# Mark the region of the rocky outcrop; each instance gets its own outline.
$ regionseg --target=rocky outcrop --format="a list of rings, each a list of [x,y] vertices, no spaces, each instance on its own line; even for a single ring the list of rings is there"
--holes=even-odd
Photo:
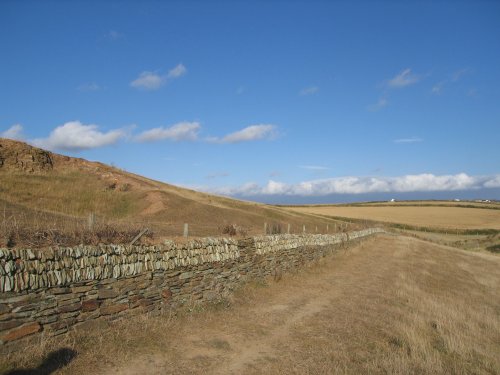
[[[1,138],[0,139],[0,170],[19,171],[30,173],[35,173],[45,171],[53,170],[53,159],[51,153],[42,149],[30,146],[24,143]]]

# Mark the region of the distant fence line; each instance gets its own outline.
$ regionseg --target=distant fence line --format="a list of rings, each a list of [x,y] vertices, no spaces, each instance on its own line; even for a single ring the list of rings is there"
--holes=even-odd
[[[160,221],[153,221],[147,220],[143,222],[134,222],[126,221],[126,223],[146,227],[150,226],[162,232],[168,233],[175,237],[179,236],[186,237],[195,236],[193,237],[212,235],[231,235],[231,227],[237,232],[241,230],[245,236],[249,231],[252,234],[262,234],[266,235],[277,234],[331,234],[345,231],[352,228],[352,221],[348,220],[343,220],[329,219],[332,221],[338,221],[338,222],[318,224],[292,224],[288,222],[276,221],[264,221],[260,231],[257,227],[247,227],[243,225],[228,223],[214,224],[210,225],[185,222],[167,223]],[[92,228],[96,225],[97,219],[95,213],[90,213],[87,220],[88,227]],[[239,234],[235,232],[233,235]]]

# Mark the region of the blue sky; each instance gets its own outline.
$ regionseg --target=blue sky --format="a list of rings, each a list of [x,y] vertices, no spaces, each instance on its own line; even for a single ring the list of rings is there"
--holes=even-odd
[[[381,194],[435,197],[478,196],[500,198],[500,2],[486,1],[323,2],[319,1],[121,2],[4,1],[0,3],[0,136],[18,139],[65,154],[96,160],[162,181],[208,191],[271,202],[288,202],[368,199]]]

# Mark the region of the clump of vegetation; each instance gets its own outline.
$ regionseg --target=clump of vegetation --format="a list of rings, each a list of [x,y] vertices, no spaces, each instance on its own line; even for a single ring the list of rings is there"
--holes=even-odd
[[[123,244],[130,243],[143,229],[143,225],[124,223],[116,223],[99,221],[93,222],[91,226],[87,221],[77,218],[65,218],[65,220],[55,220],[51,217],[42,213],[35,213],[30,217],[25,215],[13,216],[4,216],[0,221],[0,247],[5,247],[9,248],[25,246],[35,248],[39,248],[55,246],[72,246],[80,244],[95,245],[102,243],[118,243]],[[149,231],[141,236],[136,243],[148,243],[152,241],[154,237],[153,232]]]
[[[491,252],[496,253],[500,253],[500,244],[494,244],[496,245],[488,246],[486,249]]]
[[[247,230],[244,228],[235,224],[227,224],[229,225],[224,225],[220,230],[220,231],[223,235],[236,236],[238,235],[243,237],[248,235],[247,234]]]
[[[131,184],[127,183],[120,185],[119,189],[120,191],[125,192],[130,191],[132,187]]]

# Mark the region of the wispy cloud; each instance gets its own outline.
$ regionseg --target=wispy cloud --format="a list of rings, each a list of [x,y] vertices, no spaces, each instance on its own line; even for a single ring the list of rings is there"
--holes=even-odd
[[[117,142],[127,135],[127,131],[123,129],[117,129],[106,132],[99,131],[98,126],[93,124],[87,125],[83,124],[79,121],[71,121],[55,128],[47,138],[43,138],[35,139],[30,142],[40,147],[53,150],[57,149],[73,151],[96,148],[113,144]]]
[[[367,106],[367,110],[372,111],[378,111],[385,107],[389,106],[389,101],[387,98],[388,94],[394,90],[391,89],[400,89],[414,84],[420,81],[422,76],[413,73],[411,69],[407,68],[392,78],[383,82],[379,87],[383,89],[382,95],[376,103]]]
[[[178,78],[186,74],[187,72],[187,70],[185,66],[181,63],[168,71],[167,78],[169,79]]]
[[[458,81],[466,74],[472,71],[471,70],[470,68],[462,68],[452,73],[451,77],[451,81],[453,82],[457,82]]]
[[[157,72],[145,71],[140,73],[139,77],[134,80],[130,83],[131,86],[138,89],[148,90],[152,91],[158,89],[170,81],[178,78],[188,73],[186,68],[183,64],[179,64],[171,69],[170,69],[168,73],[163,75]]]
[[[240,95],[244,93],[245,91],[245,87],[241,86],[237,88],[236,93],[238,95]]]
[[[443,92],[444,88],[456,83],[461,80],[462,77],[467,74],[471,72],[471,68],[464,68],[453,72],[449,77],[449,78],[443,80],[439,82],[432,87],[431,92],[434,94],[440,94]]]
[[[393,140],[394,143],[414,143],[423,142],[423,139],[422,139],[418,137],[411,137],[409,138],[402,138]]]
[[[478,90],[474,88],[471,89],[467,92],[467,96],[473,97],[478,95]]]
[[[115,41],[124,37],[125,36],[121,33],[115,30],[111,30],[104,36],[110,41]]]
[[[208,139],[208,141],[218,143],[235,143],[252,141],[259,140],[268,140],[273,139],[276,135],[276,126],[269,124],[260,124],[258,125],[252,125],[247,127],[243,129],[227,135],[221,138],[216,137],[212,137]]]
[[[181,122],[168,127],[159,127],[147,130],[141,133],[135,137],[135,140],[141,142],[151,142],[163,140],[180,141],[196,141],[198,138],[198,134],[202,126],[197,122]]]
[[[11,126],[11,127],[4,131],[0,133],[0,137],[2,138],[6,138],[16,140],[22,140],[24,139],[23,130],[23,126],[20,124],[15,124]]]
[[[367,109],[371,111],[376,111],[380,110],[385,107],[389,105],[389,102],[387,98],[383,97],[381,97],[376,103],[368,106]]]
[[[304,96],[316,94],[318,91],[319,93],[319,87],[317,86],[310,86],[312,87],[307,87],[302,89],[299,93],[299,95]]]
[[[91,82],[89,83],[85,83],[77,87],[79,88],[76,88],[80,91],[97,91],[101,89],[101,87],[95,82]]]
[[[317,171],[321,171],[328,170],[329,168],[324,166],[312,165],[302,165],[298,167],[302,169],[304,169]]]
[[[500,188],[500,175],[486,176],[470,176],[464,173],[453,175],[440,175],[428,174],[408,175],[396,177],[344,177],[307,181],[294,184],[289,184],[271,180],[265,185],[250,183],[235,187],[226,187],[204,190],[220,194],[243,196],[274,195],[303,196],[324,196],[332,194],[347,194],[380,193],[394,192],[395,193],[441,191],[474,190],[484,188]]]
[[[431,90],[432,93],[438,95],[442,93],[444,86],[446,82],[447,81],[441,81],[434,85]]]
[[[205,176],[205,178],[210,180],[213,179],[227,177],[231,175],[227,172],[214,172],[216,173],[212,173]]]
[[[420,80],[420,76],[416,75],[412,72],[410,68],[404,70],[400,73],[388,81],[388,86],[392,88],[402,88],[416,83]]]

